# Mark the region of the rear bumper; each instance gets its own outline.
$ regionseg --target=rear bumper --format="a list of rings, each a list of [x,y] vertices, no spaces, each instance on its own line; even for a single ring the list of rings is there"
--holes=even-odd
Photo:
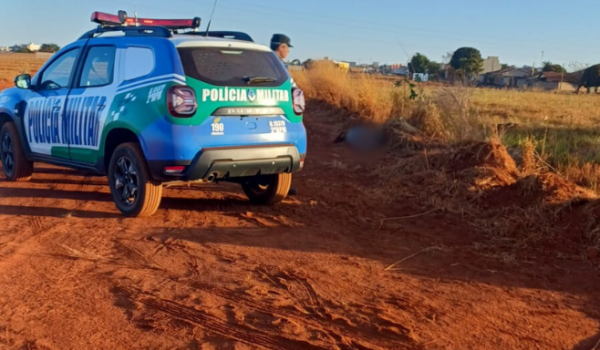
[[[207,148],[201,151],[190,161],[150,161],[148,165],[154,179],[162,182],[182,180],[186,181],[206,179],[213,176],[217,179],[224,179],[245,177],[259,175],[296,172],[300,170],[302,157],[295,145],[275,145],[270,146],[227,147]],[[183,173],[176,175],[168,175],[163,171],[166,166],[183,166],[187,166]]]

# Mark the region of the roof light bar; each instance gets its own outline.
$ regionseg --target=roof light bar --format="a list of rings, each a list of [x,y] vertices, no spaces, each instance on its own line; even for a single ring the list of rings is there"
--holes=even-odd
[[[182,19],[157,19],[141,18],[137,18],[137,24],[136,19],[132,18],[127,18],[125,23],[128,25],[135,25],[158,26],[162,26],[171,29],[196,29],[200,27],[201,18],[196,17],[190,20]]]
[[[103,26],[110,25],[120,25],[124,24],[127,19],[127,15],[125,11],[119,11],[119,15],[115,15],[99,12],[93,12],[91,17],[91,21],[99,24]]]
[[[192,29],[197,30],[200,26],[202,20],[198,17],[191,19],[161,19],[139,18],[128,18],[126,11],[119,11],[118,15],[116,15],[100,12],[95,12],[92,14],[91,21],[99,24],[102,26],[158,26],[165,27],[172,30],[183,29]]]

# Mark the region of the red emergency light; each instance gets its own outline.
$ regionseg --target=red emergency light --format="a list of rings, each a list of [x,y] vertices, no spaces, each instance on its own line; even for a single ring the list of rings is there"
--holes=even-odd
[[[128,17],[125,11],[119,11],[119,15],[115,15],[99,12],[94,12],[92,15],[92,21],[103,26],[113,25],[132,26],[158,26],[165,27],[169,29],[196,29],[200,27],[201,19],[197,17],[190,19],[161,19],[139,18],[128,18]]]
[[[91,21],[99,24],[104,26],[107,25],[122,25],[126,22],[127,18],[127,13],[124,11],[119,11],[119,15],[114,15],[100,12],[96,12],[92,13]]]
[[[137,24],[136,19],[132,18],[127,18],[125,23],[128,25],[161,26],[171,29],[189,29],[187,28],[195,29],[200,27],[200,18],[196,17],[196,18],[188,20],[184,19],[157,19],[141,18],[137,18]]]

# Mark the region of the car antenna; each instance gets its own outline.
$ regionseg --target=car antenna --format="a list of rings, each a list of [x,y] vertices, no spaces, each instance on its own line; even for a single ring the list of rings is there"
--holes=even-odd
[[[218,2],[218,0],[215,0],[212,11],[211,16],[210,16],[206,31],[206,33],[205,37],[208,37],[209,33],[209,31],[213,16]]]
[[[136,6],[136,0],[133,0],[134,16],[134,22],[135,26],[136,26],[140,25],[138,23],[137,11]]]

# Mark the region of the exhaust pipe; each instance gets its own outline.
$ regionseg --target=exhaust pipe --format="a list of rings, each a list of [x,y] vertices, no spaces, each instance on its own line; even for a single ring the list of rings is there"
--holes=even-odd
[[[207,182],[210,183],[214,182],[214,181],[217,177],[218,174],[217,173],[213,173],[209,175],[206,179]]]

